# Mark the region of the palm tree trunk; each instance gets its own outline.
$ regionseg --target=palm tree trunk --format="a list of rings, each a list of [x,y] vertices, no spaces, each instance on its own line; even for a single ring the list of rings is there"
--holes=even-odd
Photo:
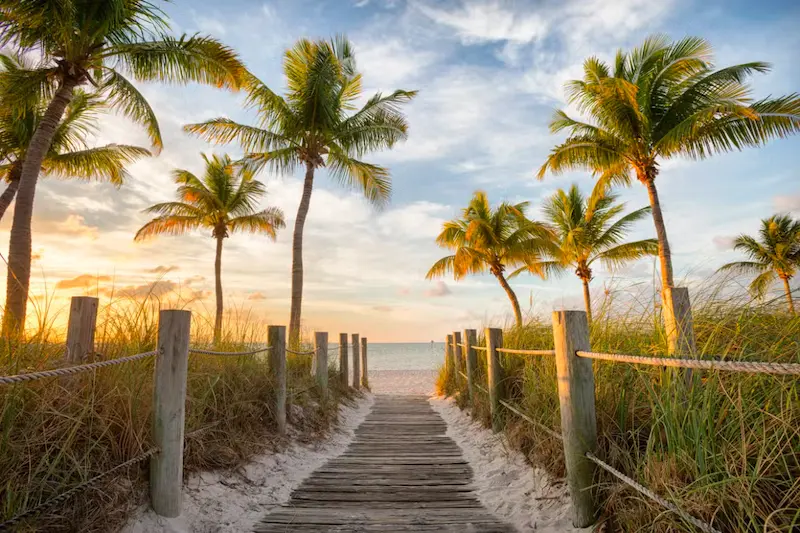
[[[589,287],[589,283],[588,279],[582,278],[584,298],[587,316],[588,322],[590,323],[592,322],[592,318],[591,297]]]
[[[9,174],[9,182],[5,190],[0,197],[0,220],[2,219],[5,213],[10,206],[19,188],[21,172],[22,170],[22,162],[18,160],[14,162]]]
[[[652,215],[655,226],[658,241],[659,257],[661,265],[662,289],[666,287],[674,287],[673,272],[670,249],[658,195],[653,178],[644,179],[647,189],[652,210]]]
[[[523,324],[523,322],[519,303],[517,298],[514,292],[503,275],[501,271],[497,271],[495,275],[511,301],[516,321],[516,325],[520,328]]]
[[[789,277],[783,277],[781,278],[783,281],[786,295],[789,311],[792,315],[796,314],[795,308],[794,306],[791,287],[790,286]]]
[[[303,285],[303,263],[302,254],[304,225],[309,209],[314,177],[314,167],[312,163],[307,163],[302,195],[298,210],[294,228],[292,248],[292,276],[290,322],[289,327],[289,346],[298,346],[300,339],[300,333]]]
[[[3,333],[5,337],[19,335],[24,331],[24,327],[31,271],[31,249],[32,245],[31,224],[33,212],[35,191],[42,163],[51,146],[56,129],[69,103],[73,97],[73,92],[78,83],[78,79],[70,76],[63,79],[59,88],[49,105],[30,142],[22,169],[10,237],[9,246],[6,303],[3,324]]]
[[[214,332],[214,344],[216,345],[220,342],[221,338],[223,311],[223,297],[221,277],[221,260],[224,236],[217,236],[215,263],[215,278],[216,300],[216,310]]]

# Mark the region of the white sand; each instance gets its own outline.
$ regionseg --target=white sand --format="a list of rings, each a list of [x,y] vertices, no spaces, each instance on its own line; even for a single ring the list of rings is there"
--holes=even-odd
[[[436,397],[430,399],[433,407],[448,424],[447,434],[458,444],[473,469],[477,496],[487,509],[500,519],[516,527],[520,533],[535,532],[539,533],[588,532],[592,529],[578,529],[571,526],[571,511],[567,489],[563,482],[553,482],[545,471],[529,466],[521,453],[510,448],[501,436],[493,433],[474,421],[450,400]]]
[[[427,396],[434,393],[436,375],[438,371],[432,370],[382,370],[382,371],[369,371],[369,382],[372,392],[376,394],[421,395]]]
[[[341,407],[340,425],[336,432],[322,442],[305,445],[293,444],[287,449],[279,453],[263,455],[235,472],[212,472],[192,475],[185,485],[182,516],[172,519],[158,517],[148,506],[139,510],[124,529],[122,533],[237,533],[250,531],[261,518],[276,507],[287,502],[291,493],[306,478],[329,459],[342,454],[353,438],[355,428],[361,424],[371,408],[374,399],[369,394],[354,407]]]

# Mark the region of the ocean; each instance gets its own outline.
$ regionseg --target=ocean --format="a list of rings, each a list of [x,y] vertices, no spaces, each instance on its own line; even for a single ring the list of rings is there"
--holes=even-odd
[[[445,343],[440,342],[428,343],[368,343],[368,367],[370,371],[405,370],[437,370],[442,364],[444,360],[444,351]],[[337,357],[339,352],[333,352]],[[339,345],[332,344],[331,347]]]

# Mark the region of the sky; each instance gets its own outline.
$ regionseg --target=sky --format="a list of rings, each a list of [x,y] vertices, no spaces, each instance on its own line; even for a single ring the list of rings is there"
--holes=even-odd
[[[274,90],[283,92],[282,53],[300,37],[325,38],[343,32],[353,41],[366,95],[399,89],[420,91],[408,108],[409,141],[367,159],[390,167],[394,186],[391,205],[379,210],[318,171],[305,230],[304,330],[358,332],[374,341],[392,342],[441,340],[447,332],[510,319],[507,296],[491,276],[425,281],[426,270],[446,253],[434,241],[444,221],[455,217],[477,189],[485,190],[491,202],[530,200],[532,218],[539,218],[542,199],[575,182],[588,193],[594,180],[587,172],[574,172],[537,181],[534,176],[550,149],[564,137],[550,134],[547,125],[554,109],[566,107],[563,83],[581,76],[583,60],[593,55],[610,61],[617,49],[635,46],[650,34],[662,32],[675,39],[691,34],[707,38],[715,48],[717,66],[757,60],[771,62],[773,70],[752,80],[755,98],[800,91],[800,34],[796,30],[800,4],[790,1],[704,0],[516,0],[229,0],[225,2],[176,0],[164,7],[175,33],[209,33],[237,50],[251,70]],[[32,292],[57,313],[73,295],[96,295],[106,304],[113,295],[167,294],[177,290],[201,314],[213,310],[214,241],[206,232],[133,243],[133,235],[148,219],[141,209],[173,198],[172,168],[202,173],[202,153],[242,154],[237,146],[212,146],[182,133],[181,125],[221,116],[252,124],[255,118],[241,107],[242,96],[198,85],[180,87],[138,83],[157,114],[164,138],[163,152],[129,167],[131,178],[124,186],[41,179],[35,203]],[[729,248],[733,236],[757,231],[759,220],[779,211],[800,215],[799,137],[770,142],[766,147],[695,161],[677,159],[662,162],[658,185],[678,279],[692,284],[738,256]],[[262,175],[269,192],[262,204],[283,208],[288,224],[273,244],[267,237],[235,234],[225,241],[222,276],[226,305],[274,324],[288,323],[292,230],[301,190],[300,175]],[[548,281],[525,275],[511,281],[528,316],[543,316],[558,308],[582,308],[579,278],[571,275]],[[597,267],[592,289],[598,293],[611,282],[630,286],[652,283],[655,261],[645,259],[613,274]],[[97,143],[149,144],[143,130],[118,116],[103,116]],[[648,205],[646,190],[638,184],[619,193],[631,210]],[[631,238],[655,237],[651,220],[636,225]],[[0,242],[7,243],[10,214],[0,223]]]

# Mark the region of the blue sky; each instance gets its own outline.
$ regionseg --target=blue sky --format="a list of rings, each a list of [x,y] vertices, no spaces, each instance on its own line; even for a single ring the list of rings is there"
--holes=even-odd
[[[426,269],[445,253],[432,242],[443,221],[456,215],[475,189],[485,189],[493,202],[531,200],[535,217],[542,198],[575,181],[588,192],[593,179],[581,172],[537,181],[533,176],[557,138],[546,129],[553,108],[564,107],[562,83],[581,75],[581,62],[591,55],[610,60],[617,48],[634,46],[651,33],[704,36],[715,46],[718,66],[759,59],[773,63],[773,72],[753,79],[755,97],[800,91],[800,34],[796,30],[800,4],[791,1],[585,0],[499,1],[368,0],[176,1],[165,8],[176,32],[212,34],[238,50],[253,72],[274,89],[282,90],[281,55],[296,39],[346,33],[354,43],[367,94],[399,88],[420,90],[417,100],[408,107],[410,138],[404,145],[370,158],[391,168],[394,185],[392,206],[378,212],[319,172],[306,231],[306,281],[304,317],[308,330],[357,331],[376,340],[438,340],[448,331],[502,319],[510,313],[505,295],[493,279],[482,277],[461,281],[425,282]],[[161,156],[134,165],[132,181],[119,190],[106,185],[43,181],[36,209],[34,250],[39,254],[37,288],[58,286],[58,297],[85,292],[107,294],[111,285],[134,292],[157,280],[166,289],[186,290],[212,309],[213,243],[206,235],[164,239],[133,245],[132,235],[146,220],[140,209],[171,197],[170,168],[201,169],[200,151],[239,153],[236,147],[210,147],[181,133],[182,124],[224,115],[246,122],[254,118],[240,108],[241,97],[207,87],[143,86],[161,122],[166,144]],[[771,142],[766,148],[718,156],[703,162],[680,160],[664,161],[658,183],[678,276],[700,279],[736,255],[728,249],[732,236],[756,230],[759,219],[778,211],[800,214],[800,183],[797,166],[800,137]],[[288,320],[290,237],[300,190],[299,176],[264,176],[270,192],[267,203],[284,208],[290,223],[276,244],[259,237],[235,235],[224,244],[223,280],[228,301],[262,314],[272,324]],[[580,283],[571,275],[552,282],[524,276],[512,282],[522,302],[538,315],[560,306],[580,307]],[[148,144],[142,131],[115,116],[103,120],[102,141]],[[615,275],[623,284],[652,280],[654,262],[644,260]],[[646,191],[638,185],[621,193],[631,209],[647,205]],[[650,220],[639,223],[632,237],[654,236]],[[610,275],[599,270],[592,286],[600,291]],[[8,216],[0,228],[7,235]]]

